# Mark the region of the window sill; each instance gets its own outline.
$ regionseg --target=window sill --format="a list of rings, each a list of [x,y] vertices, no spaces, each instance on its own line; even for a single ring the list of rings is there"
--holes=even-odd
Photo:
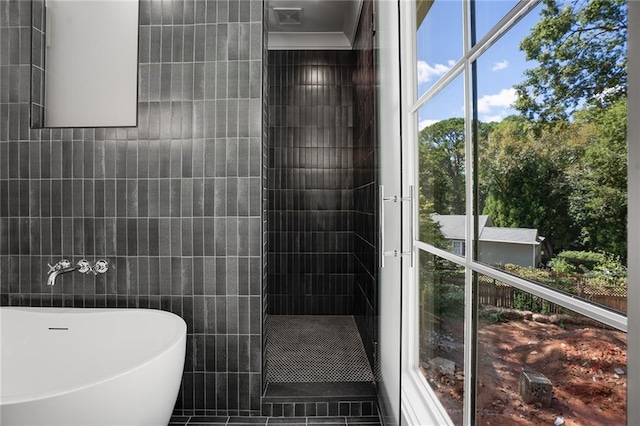
[[[422,376],[416,371],[404,371],[402,378],[402,385],[401,408],[403,423],[411,426],[453,426],[453,423]]]

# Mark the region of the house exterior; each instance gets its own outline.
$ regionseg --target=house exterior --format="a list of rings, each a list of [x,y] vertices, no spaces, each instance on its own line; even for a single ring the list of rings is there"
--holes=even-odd
[[[489,215],[482,215],[478,217],[479,249],[479,261],[491,265],[503,265],[508,263],[528,267],[537,267],[541,262],[541,243],[545,238],[538,235],[538,229],[494,227]],[[434,214],[431,218],[440,225],[440,230],[445,238],[451,242],[451,249],[453,253],[462,256],[466,255],[465,236],[465,215],[444,215]]]

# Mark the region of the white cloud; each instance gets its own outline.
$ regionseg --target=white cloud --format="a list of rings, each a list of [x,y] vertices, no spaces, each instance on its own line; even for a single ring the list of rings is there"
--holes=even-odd
[[[420,131],[429,126],[441,120],[429,119],[424,119],[426,120],[421,120],[418,125]]]
[[[436,64],[433,66],[429,65],[426,61],[419,60],[417,64],[417,75],[419,84],[427,82],[431,80],[435,76],[440,76],[446,73],[453,65],[456,61],[450,60],[448,61],[447,65],[441,64]]]
[[[506,68],[509,66],[509,62],[506,59],[502,61],[494,63],[494,65],[492,69],[492,71],[498,71]]]
[[[508,89],[502,89],[499,93],[491,95],[486,95],[478,99],[478,112],[485,114],[491,114],[493,108],[507,108],[511,107],[517,98],[517,94],[515,88],[510,88]]]
[[[504,110],[499,113],[495,115],[485,115],[483,116],[481,121],[488,123],[493,122],[501,122],[508,114],[509,113],[505,110]]]
[[[609,96],[614,95],[625,89],[623,85],[616,85],[618,86],[610,87],[606,88],[599,93],[593,95],[593,98],[600,102],[604,102]]]

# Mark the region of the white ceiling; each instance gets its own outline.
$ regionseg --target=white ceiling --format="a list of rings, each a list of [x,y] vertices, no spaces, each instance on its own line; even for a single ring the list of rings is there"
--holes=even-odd
[[[351,49],[355,35],[362,6],[362,0],[267,0],[269,37],[268,44],[270,50],[321,49],[334,50]],[[300,24],[280,24],[277,15],[278,9],[283,9],[283,12],[296,18],[300,16]],[[301,13],[297,13],[296,9],[301,9]]]

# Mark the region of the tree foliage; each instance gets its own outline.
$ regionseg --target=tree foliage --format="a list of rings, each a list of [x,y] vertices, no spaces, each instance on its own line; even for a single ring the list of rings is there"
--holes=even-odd
[[[450,243],[445,238],[441,231],[441,227],[439,223],[433,220],[433,214],[435,213],[433,209],[433,204],[425,200],[424,196],[420,191],[418,195],[419,199],[419,235],[420,241],[426,242],[438,248],[446,249],[450,248]]]
[[[499,123],[477,123],[479,152],[479,171],[478,204],[481,213],[490,216],[496,226],[509,227],[536,228],[544,238],[544,252],[547,259],[560,251],[569,249],[603,251],[624,259],[626,251],[626,101],[624,97],[607,107],[588,107],[577,112],[573,121],[556,121],[540,129],[524,116],[509,116]],[[465,213],[464,119],[453,118],[433,124],[420,132],[419,158],[420,180],[420,236],[422,240],[443,248],[447,248],[447,242],[431,217],[433,213],[448,215]]]
[[[538,229],[540,235],[545,236],[544,247],[546,256],[550,258],[557,249],[571,247],[576,239],[578,232],[569,213],[569,198],[571,191],[566,171],[582,154],[584,143],[579,136],[581,132],[576,127],[566,123],[561,123],[543,130],[542,134],[535,133],[527,120],[521,116],[514,116],[504,120],[495,127],[481,153],[479,178],[486,194],[486,200],[481,212],[490,216],[496,226],[533,228]]]
[[[533,28],[530,34],[521,41],[520,47],[526,54],[526,59],[537,61],[540,65],[525,71],[525,80],[516,87],[518,97],[515,107],[531,120],[544,122],[567,119],[583,105],[607,107],[625,95],[627,83],[626,63],[627,35],[627,17],[626,0],[542,0],[545,6],[541,12],[541,19]]]
[[[419,156],[420,168],[419,177],[420,189],[425,201],[432,203],[434,212],[440,214],[464,214],[465,210],[465,127],[463,118],[452,118],[437,122],[423,129],[419,135]]]
[[[542,0],[543,6],[539,21],[519,46],[536,66],[525,71],[523,82],[515,86],[518,96],[515,106],[521,115],[508,117],[499,123],[474,123],[478,156],[477,204],[481,213],[489,215],[496,226],[534,228],[545,238],[544,249],[547,259],[562,250],[599,251],[626,264],[627,184],[627,71],[627,0]],[[421,234],[444,245],[437,225],[431,221],[431,213],[448,215],[465,213],[465,181],[471,177],[465,169],[465,124],[463,118],[453,118],[435,123],[422,130],[419,138]]]
[[[569,199],[571,216],[580,230],[578,245],[586,250],[601,250],[626,259],[627,205],[627,101],[623,98],[606,108],[591,107],[576,114],[576,124],[588,129],[592,135],[579,164],[569,170],[569,177],[572,190]]]
[[[426,201],[432,203],[434,213],[446,215],[465,213],[465,180],[467,179],[465,167],[465,122],[463,118],[452,118],[437,122],[423,129],[419,135],[419,164],[420,168],[419,177],[420,189]],[[476,134],[481,145],[485,144],[494,123],[475,122]]]

